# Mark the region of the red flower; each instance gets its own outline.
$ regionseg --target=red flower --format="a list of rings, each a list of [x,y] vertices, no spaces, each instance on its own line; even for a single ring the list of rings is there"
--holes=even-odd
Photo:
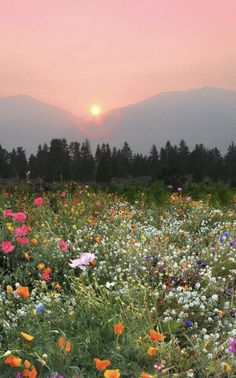
[[[34,199],[34,205],[39,206],[43,205],[44,201],[42,197],[38,197]]]
[[[1,248],[4,253],[9,253],[13,251],[15,247],[14,246],[11,241],[3,241],[1,245]]]
[[[24,245],[24,244],[28,244],[29,243],[29,239],[26,237],[19,237],[21,236],[17,237],[17,239],[16,239],[18,243]]]
[[[27,214],[23,212],[15,212],[17,213],[13,213],[13,219],[16,221],[22,222],[26,220],[27,218]]]

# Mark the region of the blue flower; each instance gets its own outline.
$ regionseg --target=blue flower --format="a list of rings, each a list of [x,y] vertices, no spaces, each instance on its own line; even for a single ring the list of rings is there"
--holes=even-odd
[[[192,321],[188,320],[186,320],[185,323],[186,327],[190,327],[194,325],[193,324]]]
[[[36,306],[36,311],[40,313],[43,313],[45,311],[45,307],[41,304],[40,304]]]

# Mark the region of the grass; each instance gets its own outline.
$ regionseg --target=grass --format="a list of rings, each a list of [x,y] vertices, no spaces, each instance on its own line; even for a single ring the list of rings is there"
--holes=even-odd
[[[73,184],[73,191],[70,185],[64,187],[62,192],[51,192],[42,196],[43,202],[40,206],[34,205],[35,195],[26,191],[1,192],[0,207],[2,212],[1,243],[8,240],[14,247],[13,252],[4,252],[3,243],[0,260],[1,283],[0,288],[0,326],[1,330],[0,347],[0,376],[5,378],[26,376],[43,378],[56,377],[74,378],[119,377],[129,378],[174,377],[235,377],[235,354],[234,350],[236,309],[235,300],[235,274],[236,224],[234,196],[227,197],[220,187],[210,196],[202,195],[200,199],[189,198],[191,193],[173,194],[164,192],[158,184],[153,192],[149,189],[141,191],[129,202],[124,194],[105,193]],[[112,364],[101,372],[97,368],[93,358],[109,359]],[[15,214],[20,211],[27,214],[27,219],[22,222],[15,220]],[[18,286],[28,287],[29,292],[28,298],[20,296]],[[114,326],[121,322],[125,327],[119,336],[114,333]],[[70,267],[71,261],[80,258],[78,268]],[[20,332],[33,336],[33,340],[26,340]],[[157,340],[151,337],[150,330],[156,330]],[[62,241],[66,242],[64,250],[59,246]],[[10,208],[12,215],[2,213]],[[29,226],[26,232],[22,225]]]

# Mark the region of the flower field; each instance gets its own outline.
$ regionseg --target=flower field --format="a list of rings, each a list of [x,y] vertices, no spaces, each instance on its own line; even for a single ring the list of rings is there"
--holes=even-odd
[[[133,205],[120,196],[94,191],[86,186],[66,187],[62,191],[46,193],[39,196],[23,191],[4,192],[0,193],[1,229],[0,274],[0,377],[63,378],[105,378],[208,377],[235,377],[236,333],[236,206],[213,206],[207,201],[195,201],[180,194],[170,194],[166,204],[146,206],[142,195]]]

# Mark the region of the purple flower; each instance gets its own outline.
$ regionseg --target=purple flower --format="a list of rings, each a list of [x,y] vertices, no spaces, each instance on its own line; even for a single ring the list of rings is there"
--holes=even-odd
[[[95,255],[92,253],[84,252],[86,253],[81,253],[80,257],[76,259],[70,261],[72,262],[68,265],[73,268],[77,268],[77,267],[84,271],[88,265],[89,265],[91,261],[95,259]]]
[[[185,326],[187,327],[191,327],[193,325],[192,321],[188,320],[185,321]]]
[[[236,248],[236,237],[233,237],[235,238],[231,241],[230,246],[234,248]]]
[[[21,372],[17,372],[16,374],[16,378],[23,378],[23,376]]]
[[[236,352],[236,338],[230,338],[228,341],[229,347],[227,349],[228,352],[232,353]]]

